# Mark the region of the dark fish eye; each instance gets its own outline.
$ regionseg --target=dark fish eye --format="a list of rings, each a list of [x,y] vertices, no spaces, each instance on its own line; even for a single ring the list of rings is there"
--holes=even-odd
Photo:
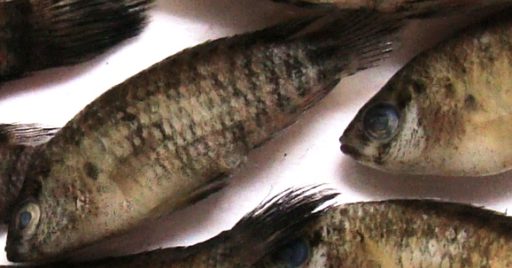
[[[310,254],[310,250],[309,245],[305,240],[301,239],[297,239],[287,244],[278,252],[277,257],[280,261],[286,263],[288,267],[298,267],[305,263],[309,258]]]
[[[22,211],[19,216],[19,228],[22,229],[26,228],[30,223],[32,219],[32,215],[30,212],[26,211]]]
[[[34,232],[40,220],[41,212],[39,205],[34,202],[28,202],[19,209],[15,218],[15,227],[25,236],[31,236]]]
[[[366,135],[373,139],[381,141],[390,139],[395,135],[398,129],[399,121],[399,113],[393,105],[385,103],[379,103],[368,109],[365,113],[363,119],[363,127]]]

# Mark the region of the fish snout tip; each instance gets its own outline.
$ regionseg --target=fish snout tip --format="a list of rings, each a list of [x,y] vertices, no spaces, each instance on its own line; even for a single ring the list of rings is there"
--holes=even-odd
[[[340,147],[341,152],[345,154],[353,157],[357,159],[361,154],[356,148],[348,144],[342,142],[342,143]]]
[[[29,252],[26,250],[26,246],[23,240],[21,240],[18,238],[10,238],[8,233],[5,249],[7,260],[11,262],[21,263],[34,261],[34,260],[33,256],[28,256],[32,254],[26,254],[23,252]]]
[[[5,250],[7,259],[8,260],[11,262],[23,262],[23,261],[19,252],[19,251],[14,248],[8,244],[5,246]]]

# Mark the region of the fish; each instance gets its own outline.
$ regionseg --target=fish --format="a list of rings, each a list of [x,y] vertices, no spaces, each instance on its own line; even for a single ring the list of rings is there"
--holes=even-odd
[[[402,13],[412,18],[416,17],[420,18],[424,17],[452,15],[458,12],[481,12],[483,8],[503,7],[512,3],[510,0],[435,0],[272,0],[275,2],[286,3],[304,7],[314,7],[348,9],[368,9],[386,13]]]
[[[260,248],[271,249],[266,257],[257,262],[253,267],[338,267],[342,268],[363,267],[379,267],[383,268],[412,267],[512,267],[512,236],[510,232],[512,225],[512,218],[497,212],[470,205],[434,200],[409,199],[411,200],[394,200],[348,203],[327,208],[309,223],[305,222],[304,228],[286,237],[278,237],[282,234],[277,233],[275,239],[280,240],[282,246],[272,249],[273,243],[252,245],[256,249]]]
[[[7,223],[10,209],[14,206],[15,201],[22,186],[24,177],[22,176],[30,157],[35,148],[51,139],[58,129],[52,128],[42,127],[36,124],[0,124],[0,221]]]
[[[338,204],[334,202],[339,193],[326,189],[320,190],[298,188],[286,191],[264,203],[244,217],[232,228],[210,239],[192,246],[162,249],[136,254],[83,263],[59,263],[64,267],[98,268],[103,267],[164,267],[168,268],[189,267],[215,267],[224,268],[247,267],[278,268],[299,267],[303,268],[334,267],[344,268],[367,267],[395,268],[400,267],[472,267],[499,268],[512,266],[512,218],[501,213],[472,205],[427,199],[398,199]],[[57,263],[50,267],[61,267]]]
[[[88,60],[121,42],[140,33],[147,21],[147,12],[153,4],[153,0],[123,0],[119,1],[103,0],[13,0],[11,1],[0,1],[0,83],[22,77],[32,72],[49,68],[75,64]]]
[[[404,22],[397,16],[384,16],[366,11],[347,12],[336,12],[302,17],[258,31],[212,41],[187,49],[156,64],[109,90],[91,103],[63,127],[52,139],[33,154],[26,175],[27,180],[22,189],[9,225],[6,251],[9,260],[17,262],[41,261],[61,258],[68,253],[130,229],[149,219],[155,219],[201,200],[224,187],[229,180],[230,174],[244,162],[249,151],[260,146],[279,132],[296,121],[301,113],[316,103],[332,90],[341,78],[378,64],[391,53],[397,43],[397,35]]]
[[[508,8],[503,14],[496,14],[417,56],[393,76],[384,87],[363,106],[346,129],[340,139],[342,151],[360,163],[389,173],[446,176],[484,176],[502,173],[512,168],[512,138],[507,134],[512,132],[512,125],[508,123],[512,118],[512,43],[512,17]]]
[[[281,244],[281,239],[291,236],[297,231],[301,231],[306,224],[317,218],[330,206],[329,202],[339,195],[334,190],[327,188],[323,185],[314,185],[298,188],[288,189],[267,200],[248,213],[230,229],[222,232],[207,240],[191,246],[175,247],[160,249],[123,256],[83,262],[62,261],[44,265],[29,265],[23,267],[75,267],[80,268],[91,267],[169,267],[253,267],[254,263],[266,257],[269,251]],[[256,248],[260,244],[272,244],[270,248]],[[0,266],[0,268],[10,268],[15,266]]]

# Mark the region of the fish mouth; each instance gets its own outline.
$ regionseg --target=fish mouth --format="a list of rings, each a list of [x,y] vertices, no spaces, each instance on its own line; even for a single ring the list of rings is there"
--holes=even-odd
[[[358,159],[361,157],[361,154],[358,149],[351,145],[342,143],[340,147],[341,152],[347,155],[351,156],[357,160]]]
[[[18,249],[12,246],[6,246],[5,249],[7,257],[8,260],[14,262],[23,262],[25,261],[23,257],[20,253]]]
[[[360,151],[354,146],[349,144],[345,135],[345,132],[339,139],[340,145],[341,143],[340,148],[341,152],[345,154],[353,157],[356,159],[358,159],[361,155]]]
[[[14,238],[10,238],[8,233],[6,246],[5,248],[7,259],[12,262],[24,262],[33,261],[35,260],[33,255],[36,253],[36,250],[28,251],[28,248],[26,242],[19,238],[18,237]]]

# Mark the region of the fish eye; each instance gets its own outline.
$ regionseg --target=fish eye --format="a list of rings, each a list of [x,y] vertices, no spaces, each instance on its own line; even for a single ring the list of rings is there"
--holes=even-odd
[[[30,201],[20,208],[17,214],[16,219],[16,225],[17,229],[25,235],[30,235],[34,232],[37,225],[39,221],[40,215],[40,209],[38,205]]]
[[[292,268],[295,267],[299,267],[303,264],[309,259],[310,255],[310,250],[309,243],[303,239],[297,239],[287,244],[283,247],[281,249],[277,254],[277,258],[284,263],[288,265],[286,266]]]
[[[376,140],[383,141],[387,140],[393,137],[396,133],[398,129],[400,115],[396,108],[392,105],[387,103],[379,103],[368,109],[365,113],[363,119],[363,126],[365,134],[369,137]]]

